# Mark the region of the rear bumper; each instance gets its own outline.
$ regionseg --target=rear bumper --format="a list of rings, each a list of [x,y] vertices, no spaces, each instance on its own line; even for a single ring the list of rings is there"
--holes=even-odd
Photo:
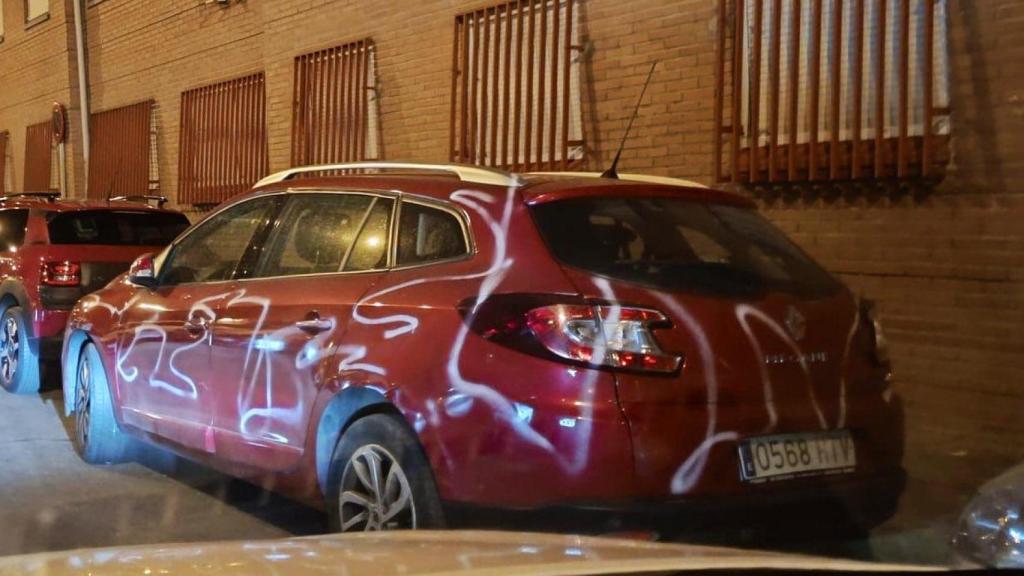
[[[616,507],[595,507],[653,514],[672,514],[678,512],[708,513],[743,516],[764,513],[781,509],[804,509],[830,505],[867,515],[888,515],[893,511],[906,486],[906,473],[901,467],[867,476],[850,474],[845,476],[820,477],[780,481],[774,485],[762,486],[753,486],[747,491],[724,495],[696,495],[679,498],[638,502]]]
[[[67,311],[71,310],[84,293],[83,288],[76,286],[70,286],[66,287],[58,286],[41,286],[39,290],[40,294],[40,301],[42,308],[48,311]]]

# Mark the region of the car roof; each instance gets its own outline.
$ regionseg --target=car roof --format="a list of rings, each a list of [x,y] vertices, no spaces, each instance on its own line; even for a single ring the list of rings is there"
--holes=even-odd
[[[177,211],[158,207],[139,201],[92,199],[81,199],[57,197],[33,196],[20,196],[15,193],[11,193],[5,196],[0,196],[0,209],[6,209],[17,208],[59,212],[87,210],[122,210],[143,211],[167,213],[180,213]]]
[[[678,184],[670,183],[671,179],[654,177],[649,181],[603,178],[571,173],[515,174],[519,184],[511,187],[521,193],[524,201],[531,205],[572,198],[610,196],[665,197],[685,199],[699,202],[718,203],[752,207],[754,203],[744,196],[706,187],[699,184],[682,181]],[[510,188],[500,185],[465,181],[453,175],[423,174],[408,174],[355,174],[320,176],[305,176],[301,178],[280,180],[256,188],[249,196],[287,192],[332,191],[383,191],[447,201],[453,192],[468,189],[499,193]]]

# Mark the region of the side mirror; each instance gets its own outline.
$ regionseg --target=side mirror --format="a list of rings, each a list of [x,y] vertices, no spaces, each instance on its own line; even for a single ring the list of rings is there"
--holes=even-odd
[[[148,288],[152,288],[156,286],[156,273],[152,254],[144,254],[136,259],[129,268],[128,277],[129,282],[136,285]]]

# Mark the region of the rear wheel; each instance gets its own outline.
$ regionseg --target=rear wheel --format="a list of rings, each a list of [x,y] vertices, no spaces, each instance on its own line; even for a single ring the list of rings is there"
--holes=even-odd
[[[120,429],[116,421],[107,380],[98,351],[93,343],[87,343],[82,349],[77,367],[74,405],[75,421],[74,440],[75,448],[83,459],[90,463],[117,463],[129,460],[131,441]]]
[[[18,306],[10,306],[4,312],[0,320],[0,385],[9,392],[21,394],[33,393],[39,391],[39,364],[38,357],[32,353],[28,341],[28,333],[22,308]]]
[[[374,414],[358,420],[345,431],[333,454],[330,469],[328,498],[332,530],[344,532],[426,528],[438,528],[444,525],[443,512],[432,473],[415,436],[397,416]]]

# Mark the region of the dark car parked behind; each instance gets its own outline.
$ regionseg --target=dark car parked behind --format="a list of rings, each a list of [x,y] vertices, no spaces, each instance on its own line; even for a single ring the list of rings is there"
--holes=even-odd
[[[181,213],[126,199],[98,200],[71,200],[59,198],[57,193],[42,192],[0,195],[0,385],[9,392],[28,393],[39,389],[40,360],[52,360],[58,365],[65,322],[72,307],[81,296],[100,288],[127,269],[132,260],[140,254],[166,245],[190,224],[187,217]]]

